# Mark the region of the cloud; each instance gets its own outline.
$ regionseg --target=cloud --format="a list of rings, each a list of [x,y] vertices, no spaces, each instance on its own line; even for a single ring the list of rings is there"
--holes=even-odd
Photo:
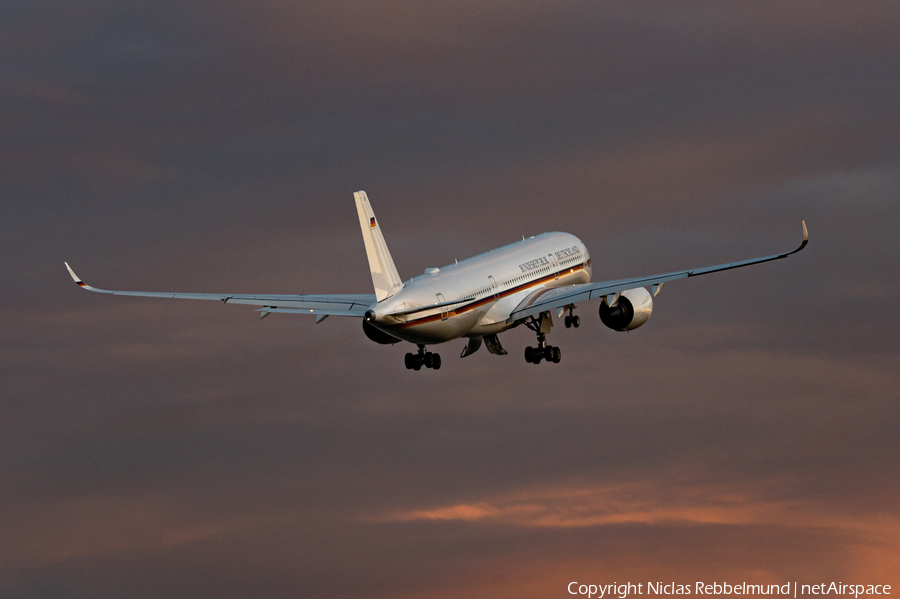
[[[775,480],[766,483],[729,481],[725,482],[699,481],[674,473],[650,480],[632,481],[597,486],[538,489],[470,504],[461,504],[384,514],[375,517],[376,521],[396,522],[417,521],[495,521],[517,526],[563,528],[635,523],[646,524],[689,524],[777,525],[791,527],[814,527],[827,526],[867,535],[884,532],[882,539],[888,539],[899,524],[888,512],[861,516],[828,513],[828,506],[815,506],[804,500],[788,499],[780,492],[771,493]]]

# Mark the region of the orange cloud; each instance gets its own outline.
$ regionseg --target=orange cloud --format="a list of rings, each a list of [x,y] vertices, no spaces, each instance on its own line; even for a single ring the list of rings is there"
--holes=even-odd
[[[773,526],[786,531],[828,529],[852,539],[853,554],[844,556],[845,562],[864,575],[884,579],[900,568],[900,518],[896,514],[882,513],[849,514],[805,501],[769,499],[765,491],[739,485],[692,483],[668,477],[664,480],[619,483],[597,486],[536,489],[516,494],[488,498],[480,501],[393,512],[377,516],[375,520],[387,522],[434,521],[455,521],[523,527],[567,529],[629,524],[702,526],[706,525]]]

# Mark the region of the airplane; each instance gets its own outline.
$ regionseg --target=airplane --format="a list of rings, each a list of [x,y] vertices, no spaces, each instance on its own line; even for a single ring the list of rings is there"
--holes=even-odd
[[[801,220],[803,239],[799,247],[788,252],[736,262],[649,276],[591,283],[592,265],[589,251],[576,236],[561,232],[543,233],[440,268],[427,268],[423,273],[404,282],[399,275],[365,191],[357,191],[354,196],[375,294],[285,295],[188,293],[121,291],[94,288],[83,282],[66,262],[66,268],[79,287],[93,292],[127,296],[221,301],[226,304],[259,305],[260,319],[275,313],[315,315],[317,325],[329,316],[360,317],[364,334],[375,343],[389,345],[405,341],[417,345],[419,351],[405,354],[405,368],[418,371],[424,366],[436,370],[441,367],[441,354],[426,351],[426,347],[462,338],[468,340],[459,357],[472,355],[484,344],[491,354],[508,355],[497,335],[522,324],[535,333],[538,345],[524,349],[526,363],[560,363],[561,350],[547,343],[555,312],[567,328],[580,326],[580,318],[575,312],[577,302],[600,298],[599,317],[605,326],[616,331],[631,331],[645,324],[652,314],[653,300],[667,282],[785,258],[806,248],[809,238],[805,221]]]

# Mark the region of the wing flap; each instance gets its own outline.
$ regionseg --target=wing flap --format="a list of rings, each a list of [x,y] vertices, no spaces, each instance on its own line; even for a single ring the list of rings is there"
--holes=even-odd
[[[358,311],[348,310],[320,309],[281,308],[277,307],[267,307],[256,309],[256,311],[266,313],[278,313],[301,314],[321,316],[347,316],[352,317],[361,315]]]

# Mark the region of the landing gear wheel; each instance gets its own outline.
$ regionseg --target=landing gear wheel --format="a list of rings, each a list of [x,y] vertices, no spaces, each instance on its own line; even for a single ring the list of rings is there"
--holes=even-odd
[[[554,347],[548,345],[544,347],[543,352],[543,356],[548,362],[553,360],[554,352]]]
[[[580,325],[580,317],[576,315],[574,316],[573,316],[571,321],[573,326],[577,329]]]
[[[571,316],[567,315],[566,314],[564,321],[564,323],[566,328],[570,328],[573,324],[573,320]]]
[[[557,363],[559,363],[561,359],[561,351],[558,347],[554,347],[553,350],[552,362]]]
[[[439,354],[425,351],[425,344],[418,344],[419,349],[417,353],[406,353],[404,360],[405,368],[419,371],[422,367],[431,368],[436,370],[441,367],[441,359]]]
[[[529,346],[525,348],[524,353],[526,362],[531,363],[532,363],[533,359],[533,351],[532,347]]]

